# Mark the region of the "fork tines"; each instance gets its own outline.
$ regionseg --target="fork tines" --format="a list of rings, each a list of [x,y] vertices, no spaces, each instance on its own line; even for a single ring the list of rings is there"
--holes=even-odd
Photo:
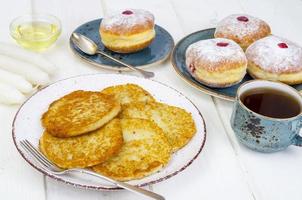
[[[59,168],[57,167],[50,161],[37,149],[27,140],[26,139],[21,141],[20,142],[21,146],[38,162],[45,168],[49,170],[55,170]]]

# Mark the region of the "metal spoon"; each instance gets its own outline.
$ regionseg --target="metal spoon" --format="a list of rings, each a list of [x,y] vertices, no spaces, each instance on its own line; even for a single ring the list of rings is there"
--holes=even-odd
[[[83,52],[89,55],[101,54],[102,55],[120,64],[133,70],[138,72],[146,78],[149,78],[154,77],[154,73],[137,68],[136,68],[133,66],[123,62],[107,54],[98,48],[94,41],[93,41],[87,37],[81,34],[76,33],[72,33],[71,39],[74,44]]]

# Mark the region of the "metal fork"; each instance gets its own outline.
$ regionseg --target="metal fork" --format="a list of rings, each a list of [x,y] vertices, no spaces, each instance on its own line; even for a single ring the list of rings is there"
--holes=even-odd
[[[78,172],[91,175],[102,179],[112,183],[117,186],[141,195],[147,197],[158,200],[164,200],[166,199],[162,196],[153,192],[126,183],[114,180],[108,177],[98,174],[86,169],[78,168],[66,169],[62,169],[53,163],[49,160],[37,149],[27,140],[22,140],[20,143],[22,147],[23,148],[45,169],[56,175],[60,175],[67,174],[71,172]]]

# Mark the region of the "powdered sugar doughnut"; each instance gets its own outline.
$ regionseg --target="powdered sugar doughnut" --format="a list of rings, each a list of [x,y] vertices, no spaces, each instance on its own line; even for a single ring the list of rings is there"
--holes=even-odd
[[[204,84],[211,87],[217,87],[219,88],[228,87],[237,83],[240,82],[246,73],[247,64],[247,60],[245,55],[243,51],[239,45],[233,41],[228,39],[221,38],[212,39],[204,40],[199,41],[190,45],[186,51],[186,65],[188,69],[194,78]]]
[[[100,33],[101,39],[104,45],[109,49],[116,52],[123,53],[128,53],[138,51],[146,47],[151,43],[155,36],[154,23],[154,18],[153,14],[148,11],[140,9],[128,9],[111,14],[103,19],[100,25]]]
[[[251,76],[255,78],[277,81],[283,82],[289,84],[297,84],[302,83],[302,48],[296,44],[286,39],[276,36],[272,35],[257,41],[247,48],[246,54],[248,61],[248,71]]]
[[[244,50],[251,44],[255,41],[271,34],[271,32],[270,28],[268,24],[262,20],[252,16],[244,14],[233,14],[223,19],[219,22],[214,35],[217,38],[227,38],[233,40],[239,44]]]

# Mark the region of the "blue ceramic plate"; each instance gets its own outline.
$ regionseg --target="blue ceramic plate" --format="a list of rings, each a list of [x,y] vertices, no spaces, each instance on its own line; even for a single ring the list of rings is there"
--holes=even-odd
[[[209,39],[214,38],[215,27],[210,29],[208,29],[195,32],[187,36],[177,43],[173,51],[172,56],[172,63],[174,68],[179,75],[188,83],[201,91],[205,93],[225,100],[234,101],[238,87],[243,83],[253,79],[247,74],[241,82],[233,86],[225,88],[215,88],[209,87],[199,82],[193,78],[188,70],[187,70],[185,62],[185,54],[187,47],[191,44],[201,40]],[[291,86],[300,91],[302,90],[302,84]]]
[[[99,33],[99,26],[102,19],[98,19],[86,23],[78,27],[74,32],[82,34],[93,40],[97,44],[100,49],[104,51],[108,54],[115,57],[128,64],[138,67],[144,67],[159,63],[167,59],[171,52],[174,46],[174,41],[172,37],[166,30],[159,26],[155,25],[156,36],[151,44],[146,48],[140,51],[133,53],[123,54],[114,52],[104,47],[103,43],[101,41]],[[128,69],[114,62],[103,56],[99,55],[93,55],[93,56],[85,54],[76,47],[70,39],[70,46],[73,52],[78,56],[89,63],[104,68],[116,70],[124,70]]]

